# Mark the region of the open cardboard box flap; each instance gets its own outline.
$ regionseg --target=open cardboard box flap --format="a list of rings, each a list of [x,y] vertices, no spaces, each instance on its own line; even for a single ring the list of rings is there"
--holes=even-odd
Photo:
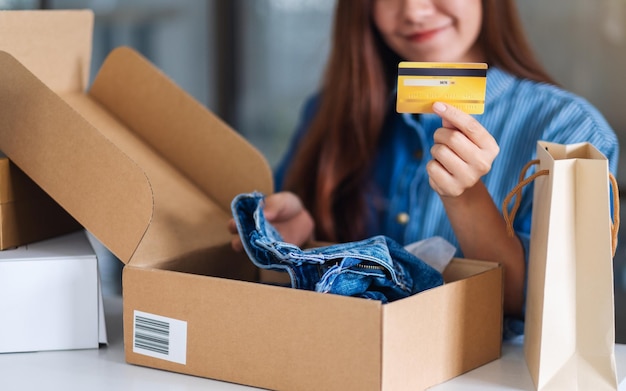
[[[125,359],[130,363],[279,390],[390,390],[423,389],[500,357],[502,317],[502,268],[496,263],[455,259],[444,272],[445,285],[383,306],[380,302],[245,282],[257,280],[257,270],[245,255],[230,250],[230,235],[226,228],[233,196],[255,190],[268,194],[272,191],[272,174],[262,154],[130,48],[115,49],[106,60],[88,92],[85,88],[93,18],[91,11],[0,12],[0,149],[39,185],[130,267],[123,268]],[[174,360],[168,355],[147,353],[135,345],[137,311],[186,324],[182,358]],[[18,46],[11,39],[18,34],[26,35]],[[57,68],[52,73],[45,66],[50,62]]]
[[[225,227],[230,215],[230,201],[237,193],[256,190],[268,193],[272,191],[271,171],[261,154],[219,119],[204,108],[132,49],[120,48],[112,52],[103,65],[88,93],[81,90],[82,83],[46,83],[8,52],[0,52],[0,105],[5,108],[0,126],[0,147],[15,163],[124,262],[140,265],[155,264],[229,243],[230,236]],[[59,78],[71,81],[77,77],[63,77],[65,72],[77,75],[89,74],[86,61],[78,69],[62,66],[56,70]],[[76,50],[76,61],[89,56],[89,46],[82,46],[87,53]],[[92,14],[88,11],[67,11],[67,15]],[[20,137],[12,137],[12,129],[20,128]],[[56,92],[51,88],[62,84],[68,87]],[[0,12],[0,25],[4,25],[4,14]],[[58,21],[67,21],[60,11]]]

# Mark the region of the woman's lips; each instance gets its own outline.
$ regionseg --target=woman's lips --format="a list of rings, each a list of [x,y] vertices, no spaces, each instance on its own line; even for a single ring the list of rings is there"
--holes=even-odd
[[[412,42],[419,43],[425,42],[431,39],[445,29],[445,27],[441,27],[443,28],[438,28],[420,32],[408,35],[407,39]]]

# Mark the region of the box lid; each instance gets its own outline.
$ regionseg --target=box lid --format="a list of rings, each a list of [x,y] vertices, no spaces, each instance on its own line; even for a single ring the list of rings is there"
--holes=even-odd
[[[129,48],[118,48],[109,55],[88,92],[63,90],[55,91],[9,52],[0,51],[0,120],[0,149],[123,262],[141,266],[157,264],[186,255],[193,255],[217,246],[229,246],[231,237],[226,228],[230,214],[230,202],[236,194],[256,190],[266,193],[273,191],[271,170],[263,156],[242,137],[176,85],[140,55]],[[41,34],[56,34],[53,30]]]

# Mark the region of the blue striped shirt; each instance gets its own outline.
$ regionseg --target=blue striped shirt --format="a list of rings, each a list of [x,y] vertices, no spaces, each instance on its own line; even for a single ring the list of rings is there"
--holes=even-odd
[[[536,157],[537,140],[566,144],[590,142],[608,158],[610,171],[616,175],[619,150],[617,136],[597,109],[584,99],[555,86],[516,77],[496,67],[488,70],[485,114],[474,116],[493,136],[499,144],[500,153],[493,163],[491,171],[482,178],[496,205],[501,206],[504,199],[517,183],[519,174],[525,164]],[[372,183],[367,192],[369,203],[373,212],[369,227],[369,235],[384,234],[403,244],[434,236],[440,236],[459,246],[438,194],[430,187],[425,167],[430,158],[434,131],[441,126],[441,118],[434,114],[399,114],[395,112],[395,92],[382,134],[372,174]],[[316,95],[306,103],[298,127],[285,156],[275,172],[277,191],[282,188],[285,172],[294,156],[296,147],[306,131],[315,112],[318,101]],[[524,189],[520,208],[516,217],[514,227],[527,251],[530,232],[532,185]]]
[[[493,163],[491,171],[482,178],[496,205],[500,208],[507,194],[517,185],[519,175],[525,164],[536,158],[536,144],[540,140],[563,144],[590,142],[608,158],[610,171],[616,175],[619,149],[617,136],[599,111],[584,99],[555,86],[519,78],[493,66],[488,72],[485,113],[474,117],[495,137],[500,149],[500,154]],[[369,235],[384,234],[403,244],[440,235],[458,248],[458,243],[439,196],[430,186],[425,168],[427,162],[431,159],[430,150],[433,144],[433,133],[441,124],[441,118],[434,114],[399,114],[395,112],[395,95],[394,91],[371,176],[371,185],[366,192],[372,213],[369,228]],[[295,149],[305,133],[315,112],[318,100],[314,96],[305,105],[299,126],[283,160],[277,168],[275,175],[277,190],[281,189],[286,170],[294,156]],[[514,223],[514,228],[528,255],[530,236],[533,191],[532,184],[523,189],[522,201]],[[523,322],[505,322],[505,333],[522,334]],[[464,256],[459,249],[457,256]]]

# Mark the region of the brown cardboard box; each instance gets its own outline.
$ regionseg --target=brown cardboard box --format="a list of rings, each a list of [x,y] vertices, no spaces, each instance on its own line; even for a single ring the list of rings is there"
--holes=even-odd
[[[123,274],[125,359],[130,363],[277,390],[391,390],[422,389],[482,365],[500,356],[502,311],[502,269],[498,264],[456,259],[445,272],[445,285],[384,306],[376,301],[303,291],[257,283],[258,272],[244,255],[232,252],[226,225],[230,215],[230,202],[237,193],[253,191],[272,192],[271,172],[264,158],[248,143],[131,49],[123,48],[113,50],[87,93],[80,83],[68,90],[46,86],[35,69],[28,70],[29,59],[0,52],[0,137],[0,146],[22,169],[126,264]],[[70,26],[77,31],[69,36],[84,36],[91,27],[91,12],[0,12],[0,27],[10,22],[22,34],[33,33],[22,26],[36,25],[47,41]],[[84,44],[55,55],[70,63],[59,77],[74,81],[87,74]]]
[[[83,228],[67,212],[42,190],[5,156],[0,151],[0,251],[39,241],[74,231]]]

